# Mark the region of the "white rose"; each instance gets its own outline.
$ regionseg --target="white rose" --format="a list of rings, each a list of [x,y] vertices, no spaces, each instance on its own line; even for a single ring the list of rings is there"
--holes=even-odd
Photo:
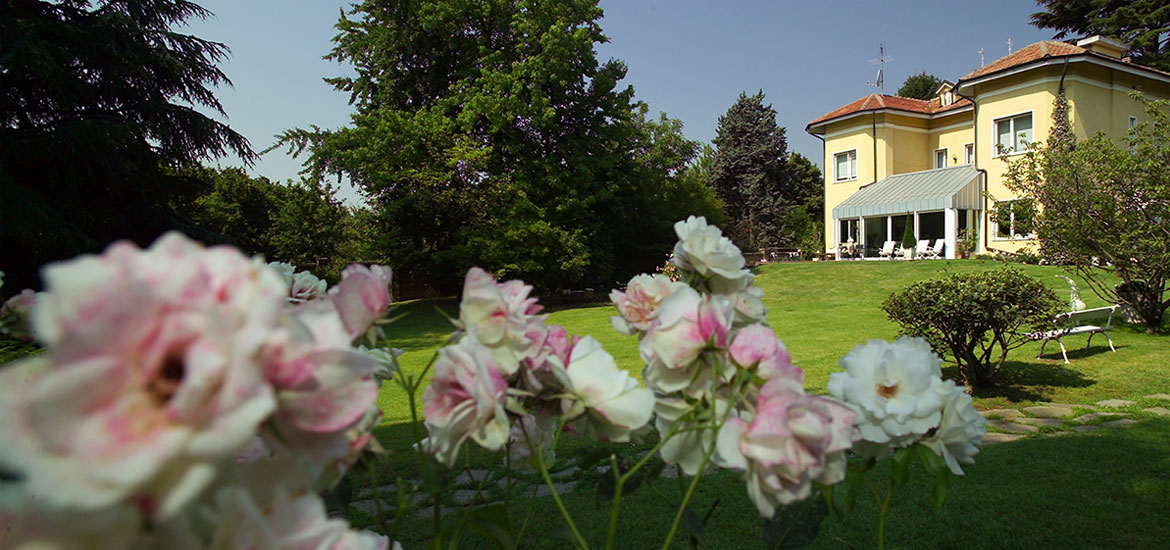
[[[959,463],[973,464],[986,431],[986,420],[974,409],[972,397],[964,392],[964,388],[949,380],[935,383],[943,397],[942,418],[936,431],[921,442],[942,457],[951,471],[957,475],[964,475]]]
[[[937,382],[941,381],[940,361],[923,339],[903,337],[893,343],[876,339],[855,348],[841,360],[840,364],[846,371],[831,374],[827,389],[831,394],[844,402],[857,413],[855,423],[863,440],[881,446],[871,454],[883,455],[893,449],[912,444],[940,423],[943,398]]]
[[[741,252],[717,227],[708,225],[704,217],[689,216],[685,221],[678,221],[674,227],[679,240],[674,247],[674,255],[672,262],[681,269],[693,272],[712,281],[712,286],[736,286],[742,280],[751,276],[750,272],[744,268],[745,260]]]

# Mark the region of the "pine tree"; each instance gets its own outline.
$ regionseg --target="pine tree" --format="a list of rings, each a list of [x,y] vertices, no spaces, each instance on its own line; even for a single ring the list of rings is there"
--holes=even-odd
[[[732,239],[743,248],[750,249],[777,246],[793,246],[803,228],[792,221],[794,210],[799,204],[798,191],[792,183],[789,171],[785,129],[777,126],[776,112],[771,105],[763,105],[764,93],[760,91],[750,97],[742,93],[726,114],[720,117],[714,142],[716,149],[710,176],[710,185],[724,202],[731,226],[726,229]]]

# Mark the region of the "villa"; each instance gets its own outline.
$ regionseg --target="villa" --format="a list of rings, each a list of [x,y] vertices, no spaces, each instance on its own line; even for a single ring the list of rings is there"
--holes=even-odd
[[[826,250],[833,254],[843,242],[858,243],[864,257],[877,257],[885,241],[899,241],[909,222],[917,239],[945,239],[944,257],[955,258],[957,243],[967,229],[979,236],[975,252],[1015,252],[1035,242],[1033,234],[1025,234],[1027,209],[1014,210],[1010,203],[1018,198],[1003,185],[1008,160],[1025,152],[1028,143],[1045,140],[1051,126],[1054,100],[1063,89],[1067,99],[1074,132],[1079,140],[1103,131],[1113,139],[1124,137],[1128,130],[1146,118],[1140,103],[1128,96],[1135,89],[1151,99],[1170,99],[1170,73],[1132,63],[1124,55],[1128,46],[1111,38],[1095,36],[1072,42],[1044,41],[1029,45],[942,86],[930,101],[874,93],[834,110],[807,124],[806,131],[824,141]],[[989,215],[996,202],[1010,201],[997,221]]]

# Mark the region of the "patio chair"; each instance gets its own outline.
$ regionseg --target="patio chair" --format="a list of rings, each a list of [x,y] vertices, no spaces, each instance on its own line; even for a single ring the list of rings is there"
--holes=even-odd
[[[915,252],[915,256],[921,258],[925,257],[930,249],[931,241],[930,239],[922,239],[917,242]]]
[[[897,241],[889,240],[884,242],[883,248],[879,251],[879,257],[884,257],[888,259],[892,259],[896,242]]]
[[[945,239],[935,239],[935,244],[924,253],[924,258],[929,259],[941,259],[945,243]]]

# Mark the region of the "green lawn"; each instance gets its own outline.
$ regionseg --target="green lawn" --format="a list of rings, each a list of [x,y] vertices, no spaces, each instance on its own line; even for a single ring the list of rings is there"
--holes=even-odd
[[[886,533],[891,547],[925,548],[1152,547],[1163,543],[1170,534],[1166,513],[1170,495],[1170,420],[1145,417],[1133,427],[1026,440],[986,447],[966,477],[954,482],[948,503],[940,515],[929,504],[929,485],[920,471],[895,499]],[[886,319],[879,305],[891,292],[946,270],[971,271],[1001,268],[997,261],[958,261],[793,263],[762,266],[755,283],[765,290],[770,324],[806,373],[808,391],[822,394],[839,358],[870,338],[895,339],[898,328]],[[1147,393],[1170,393],[1170,337],[1146,335],[1140,327],[1121,325],[1111,332],[1118,352],[1111,353],[1104,339],[1095,338],[1091,349],[1083,350],[1083,338],[1069,338],[1071,365],[1064,365],[1057,347],[1049,345],[1043,358],[1037,360],[1038,343],[1013,352],[997,387],[976,394],[977,408],[1023,407],[1040,402],[1086,404],[1109,398],[1134,399],[1148,407]],[[693,506],[703,512],[717,499],[719,503],[708,524],[706,548],[761,548],[762,525],[736,473],[724,472],[703,481]],[[451,299],[404,303],[398,311],[406,316],[388,328],[388,342],[407,351],[400,360],[405,373],[417,373],[450,333],[450,324],[436,309],[454,317],[458,303]],[[676,480],[663,478],[641,488],[623,505],[618,548],[647,548],[660,546],[680,493]],[[377,475],[384,481],[418,476],[423,466],[409,450],[409,408],[399,388],[387,384],[379,399],[387,418],[376,434],[390,451]],[[617,334],[609,324],[610,305],[564,308],[551,313],[548,321],[597,338],[623,367],[637,374],[641,367],[635,338]],[[872,499],[861,499],[852,516],[825,521],[816,548],[873,547],[877,513]],[[559,549],[569,544],[546,535],[562,524],[550,497],[515,500],[509,514],[514,523],[529,521],[521,547]],[[601,539],[609,508],[594,492],[601,473],[581,471],[577,488],[564,500],[593,544]],[[1065,297],[1069,291],[1058,267],[1019,266]],[[430,522],[408,521],[399,537],[409,547],[421,547],[430,535]],[[498,468],[500,455],[469,448],[465,464],[479,468]],[[558,456],[567,457],[598,444],[565,439]],[[1082,297],[1090,308],[1105,304],[1081,283]],[[617,454],[631,454],[649,446],[609,445]],[[369,525],[370,519],[357,511],[351,515],[357,525]],[[463,547],[476,548],[487,543],[472,536]],[[878,471],[874,480],[880,484],[885,473]],[[944,369],[944,376],[956,376],[954,369]],[[683,536],[676,547],[689,547]],[[364,475],[355,485],[368,485]]]

